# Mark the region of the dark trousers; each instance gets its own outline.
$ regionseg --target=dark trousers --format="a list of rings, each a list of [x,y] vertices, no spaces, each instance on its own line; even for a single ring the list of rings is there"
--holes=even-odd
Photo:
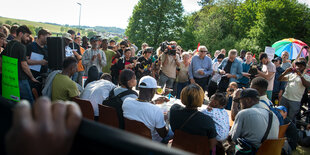
[[[209,99],[213,94],[215,94],[218,88],[217,83],[214,81],[210,80],[207,91],[208,91],[208,95]]]
[[[178,100],[179,98],[180,100],[180,94],[183,88],[187,86],[189,83],[190,82],[179,83],[178,81],[177,86],[177,95],[176,95]]]
[[[209,75],[208,77],[200,78],[194,78],[195,82],[200,86],[201,86],[204,91],[208,90],[207,89],[209,79]]]

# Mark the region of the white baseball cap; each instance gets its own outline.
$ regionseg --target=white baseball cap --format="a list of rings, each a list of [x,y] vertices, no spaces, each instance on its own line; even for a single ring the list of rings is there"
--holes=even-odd
[[[161,87],[157,86],[157,82],[156,81],[153,77],[149,76],[145,76],[141,78],[139,82],[139,88],[159,88]]]
[[[69,33],[65,33],[61,36],[64,38],[68,39],[72,41],[71,34]]]

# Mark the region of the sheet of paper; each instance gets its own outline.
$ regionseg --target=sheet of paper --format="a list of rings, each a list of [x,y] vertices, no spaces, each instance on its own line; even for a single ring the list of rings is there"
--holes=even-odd
[[[268,58],[271,62],[273,58],[274,60],[275,48],[270,47],[266,46],[265,49],[265,53],[267,53],[268,57]]]
[[[40,54],[33,52],[32,51],[30,59],[33,60],[39,60],[37,61],[43,60],[44,57],[45,56]],[[42,65],[30,65],[29,68],[35,71],[40,72],[41,66]]]

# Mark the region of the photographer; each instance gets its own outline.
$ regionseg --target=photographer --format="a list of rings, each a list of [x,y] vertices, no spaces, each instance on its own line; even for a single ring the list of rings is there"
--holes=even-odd
[[[159,80],[159,85],[163,88],[166,84],[166,88],[173,88],[173,83],[176,78],[176,67],[179,66],[179,55],[176,54],[176,46],[172,45],[169,44],[171,43],[165,42],[161,44],[161,51],[164,51],[160,58],[161,58],[161,68]]]

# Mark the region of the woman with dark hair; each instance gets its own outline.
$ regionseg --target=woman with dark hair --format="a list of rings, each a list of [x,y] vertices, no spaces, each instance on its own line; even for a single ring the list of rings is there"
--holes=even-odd
[[[178,104],[174,104],[170,109],[170,123],[172,131],[175,132],[175,130],[180,130],[187,133],[195,135],[207,136],[209,140],[209,148],[212,149],[214,148],[217,142],[216,139],[217,134],[216,131],[215,124],[211,117],[206,115],[198,110],[198,107],[201,107],[203,103],[204,97],[204,92],[202,88],[198,85],[196,84],[191,84],[187,86],[181,91],[181,97],[180,97],[182,104],[186,106],[185,107]]]
[[[136,98],[138,97],[137,93],[131,89],[135,86],[137,82],[135,74],[132,70],[126,69],[125,69],[121,71],[119,79],[119,86],[112,91],[114,91],[114,95],[117,96],[119,94],[128,90],[131,90],[131,94],[121,97],[122,101],[124,101],[127,97]]]
[[[132,58],[132,52],[130,48],[126,48],[124,52],[124,53],[123,57],[118,60],[117,67],[119,71],[119,73],[124,69],[129,69],[134,70],[136,66],[136,62],[137,62],[133,56]]]

